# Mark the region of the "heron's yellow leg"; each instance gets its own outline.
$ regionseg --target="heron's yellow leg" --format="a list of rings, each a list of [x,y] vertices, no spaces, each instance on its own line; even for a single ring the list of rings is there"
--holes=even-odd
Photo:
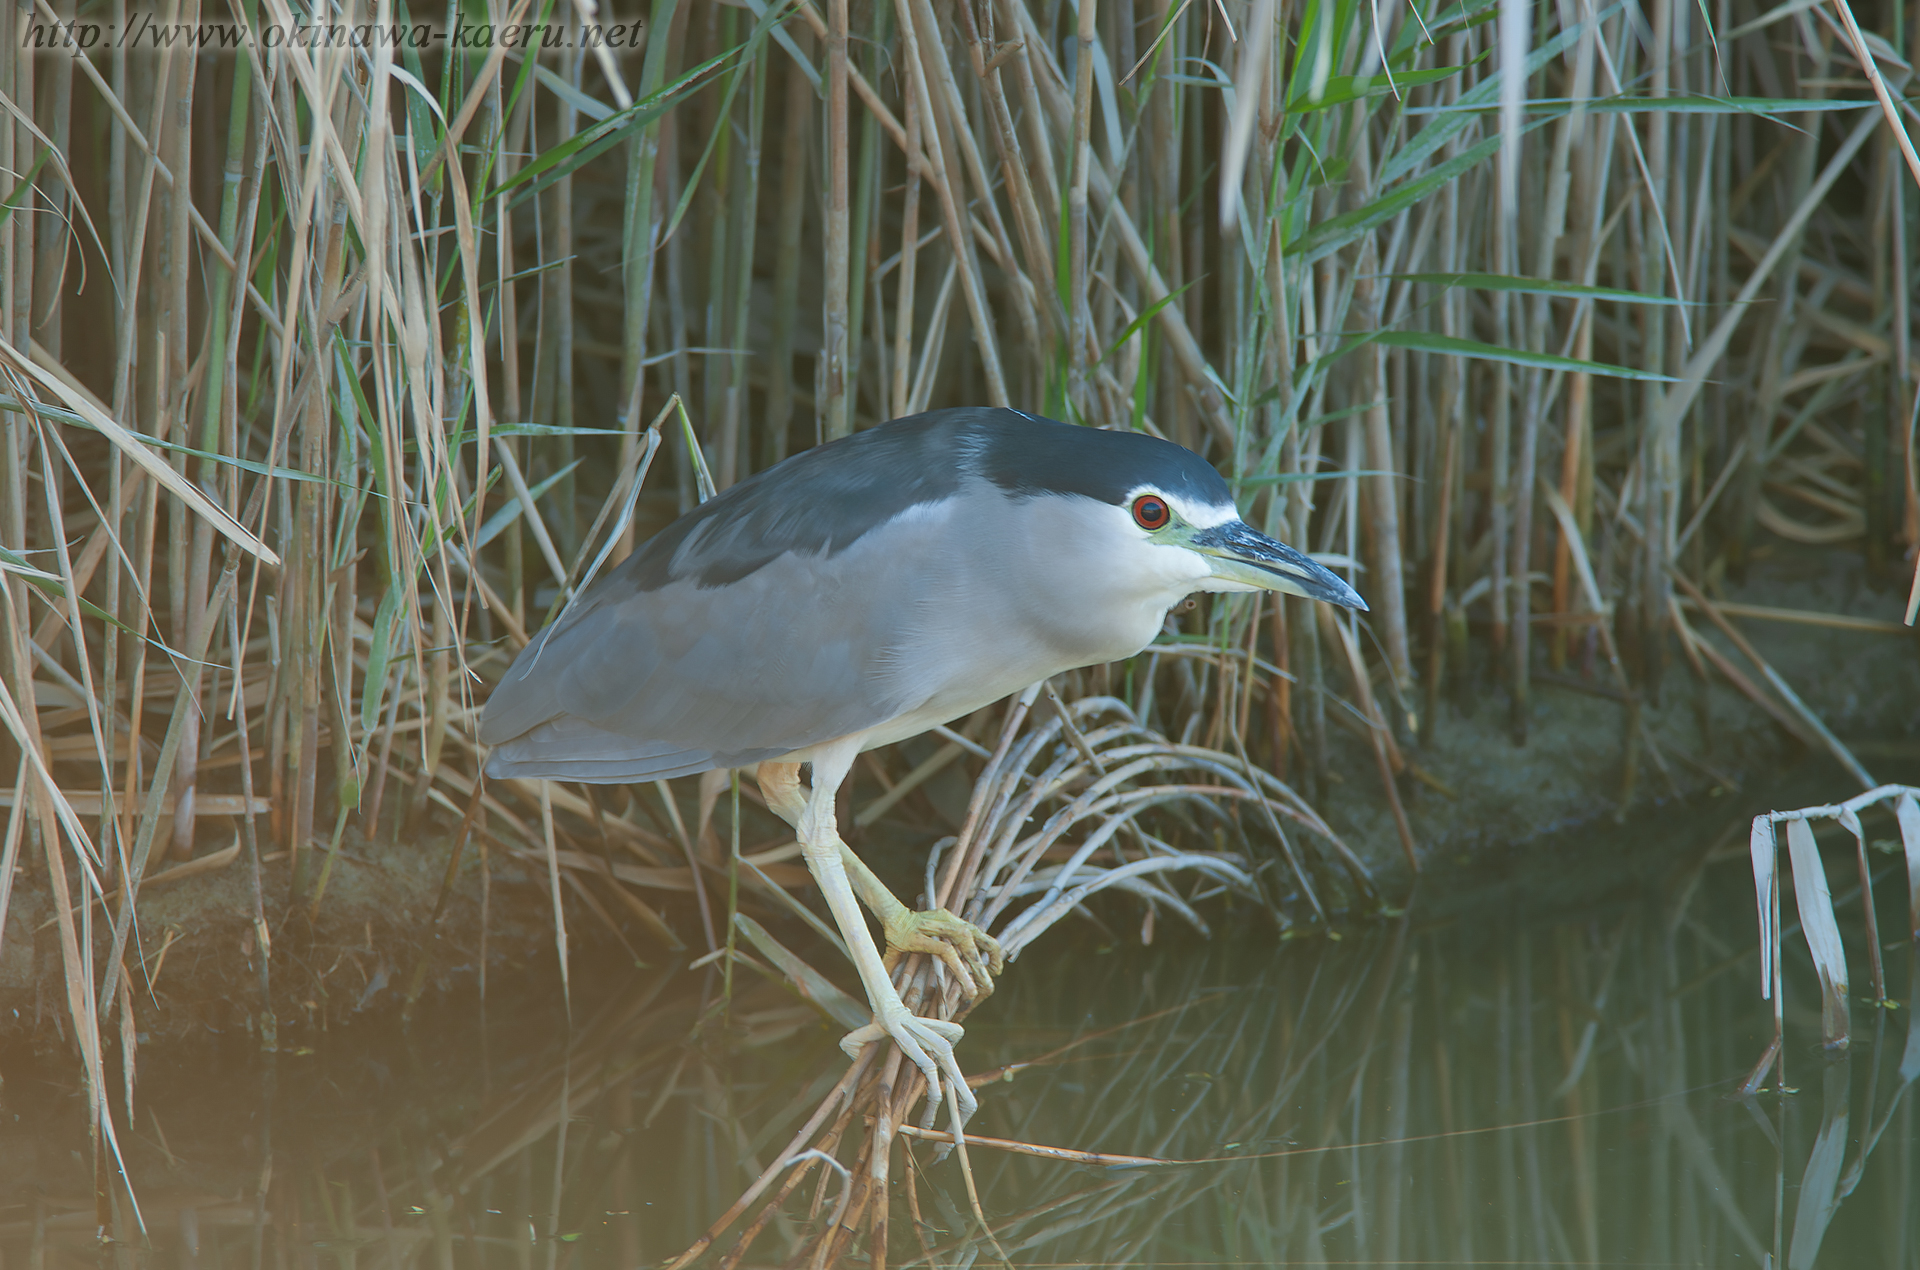
[[[979,927],[942,908],[916,911],[903,904],[835,832],[843,870],[855,894],[882,925],[886,944],[884,964],[889,971],[908,953],[920,952],[940,959],[972,998],[988,995],[993,991],[993,976],[1004,970],[1004,954],[998,942]],[[771,809],[798,829],[809,802],[800,792],[797,763],[762,763],[756,776]]]
[[[917,952],[933,956],[944,963],[970,997],[982,997],[993,992],[993,976],[1004,970],[1004,954],[997,940],[977,926],[942,908],[915,911],[900,901],[851,849],[842,844],[843,863],[856,894],[882,924],[886,945],[884,963],[890,972],[905,954]]]
[[[857,751],[849,745],[842,754],[831,750],[814,758],[814,784],[796,828],[802,853],[841,932],[874,1012],[874,1022],[843,1037],[841,1047],[852,1057],[865,1044],[888,1036],[927,1078],[929,1092],[929,1122],[942,1094],[943,1084],[957,1102],[958,1130],[977,1105],[954,1056],[953,1046],[965,1033],[958,1023],[916,1016],[907,1008],[890,979],[849,880],[844,860],[849,855],[837,832],[833,798]]]
[[[756,779],[769,808],[797,831],[808,801],[799,781],[800,763],[763,762],[756,768]]]

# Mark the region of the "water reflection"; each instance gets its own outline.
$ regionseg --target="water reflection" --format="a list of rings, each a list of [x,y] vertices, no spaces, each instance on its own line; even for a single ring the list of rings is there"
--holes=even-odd
[[[976,1146],[970,1152],[987,1241],[955,1159],[936,1164],[928,1142],[899,1144],[882,1245],[867,1220],[851,1237],[871,1264],[965,1266],[1006,1256],[1016,1265],[1512,1264],[1886,1266],[1916,1264],[1913,1080],[1920,1075],[1920,1033],[1910,1008],[1876,1010],[1850,1051],[1831,1060],[1817,1051],[1818,1017],[1790,1006],[1819,999],[1803,948],[1789,948],[1788,1095],[1727,1099],[1771,1035],[1771,1010],[1759,998],[1749,895],[1737,860],[1667,898],[1549,921],[1476,916],[1431,929],[1404,923],[1335,942],[1276,945],[1270,936],[1100,953],[1062,938],[1028,956],[969,1026],[968,1063],[992,1076],[971,1129],[1004,1140],[1195,1163],[1103,1169]],[[369,1030],[263,1068],[232,1054],[148,1074],[127,1148],[139,1213],[118,1188],[93,1199],[81,1105],[47,1073],[11,1064],[0,1136],[0,1253],[35,1268],[99,1261],[101,1226],[119,1267],[629,1267],[670,1259],[704,1232],[783,1151],[845,1073],[832,1026],[777,985],[739,976],[730,1010],[712,1000],[716,976],[654,973],[589,1009],[570,1033],[551,994],[418,1020],[408,1033]],[[809,1265],[844,1194],[841,1174],[819,1159],[798,1163],[719,1232],[703,1265]],[[1907,943],[1891,946],[1889,989],[1911,1006],[1914,962]],[[842,1143],[869,1130],[840,1117]]]

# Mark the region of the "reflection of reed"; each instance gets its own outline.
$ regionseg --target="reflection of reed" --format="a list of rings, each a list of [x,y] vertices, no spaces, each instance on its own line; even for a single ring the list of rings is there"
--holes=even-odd
[[[1086,1167],[974,1147],[970,1162],[995,1242],[1013,1260],[1124,1262],[1173,1254],[1190,1261],[1387,1264],[1402,1260],[1723,1264],[1731,1255],[1810,1267],[1817,1252],[1850,1264],[1909,1264],[1914,1246],[1902,1181],[1920,1161],[1905,1092],[1920,1071],[1920,1028],[1858,1047],[1869,1113],[1866,1132],[1849,1134],[1850,1065],[1827,1067],[1820,1101],[1727,1102],[1766,1019],[1742,990],[1752,954],[1736,955],[1743,915],[1722,874],[1677,888],[1672,906],[1505,931],[1404,931],[1278,960],[1248,978],[1244,945],[1185,962],[1155,960],[1135,994],[1105,984],[1099,999],[1174,1008],[1137,1028],[1109,1031],[1092,1021],[1077,1042],[994,1089],[975,1128],[998,1139],[1195,1163],[1160,1169]],[[867,1256],[946,1266],[993,1258],[957,1169],[935,1172],[925,1151],[904,1147],[890,1211],[867,1220]],[[1082,1020],[1089,1004],[1084,964],[1035,967],[1009,985],[1005,1007],[1033,1019]],[[783,1251],[790,1264],[838,1264],[853,1246],[857,1183],[837,1235],[816,1223]],[[818,1223],[842,1201],[837,1181],[797,1214]],[[736,1237],[714,1264],[739,1264],[748,1240]],[[858,1157],[857,1143],[842,1112],[843,1159]],[[910,1226],[877,1246],[888,1222]],[[1803,1033],[1819,1021],[1787,1017]]]
[[[1012,1263],[1393,1264],[1397,1262],[1723,1265],[1771,1257],[1777,1266],[1911,1265],[1920,1246],[1908,1211],[1919,1150],[1909,1089],[1920,1074],[1920,1032],[1911,1009],[1876,1011],[1837,1063],[1801,1056],[1798,1096],[1728,1100],[1772,1015],[1751,993],[1750,911],[1732,870],[1714,867],[1674,888],[1667,903],[1556,921],[1399,926],[1334,943],[1226,937],[1196,953],[1167,948],[1027,961],[968,1036],[984,1095],[970,1157],[981,1213]],[[774,1179],[735,1215],[703,1264],[969,1265],[994,1259],[956,1161],[935,1163],[933,1142],[889,1140],[886,1190],[857,1170],[883,1121],[858,1110],[862,1090],[897,1094],[869,1057],[847,1069],[818,1010],[771,981],[737,974],[730,1010],[711,1009],[688,974],[653,977],[577,1029],[570,1043],[496,1035],[500,1093],[472,1111],[421,1110],[437,1091],[395,1084],[389,1119],[368,1106],[344,1148],[325,1118],[243,1119],[232,1132],[202,1126],[195,1144],[163,1101],[131,1145],[145,1234],[118,1189],[93,1206],[84,1178],[43,1177],[45,1193],[0,1212],[0,1256],[58,1270],[98,1257],[97,1227],[113,1232],[126,1270],[193,1265],[273,1270],[629,1270],[681,1251],[763,1171]],[[985,1138],[1192,1164],[1104,1168],[992,1150]],[[1789,1049],[1817,1055],[1820,1019],[1807,993],[1786,1015]],[[236,1144],[223,1182],[193,1183],[212,1139]],[[1783,966],[1798,987],[1816,979],[1810,959],[1790,947]],[[1912,1000],[1912,952],[1887,967]],[[769,1170],[815,1144],[832,1154]],[[0,1163],[24,1157],[0,1127]]]
[[[614,1089],[647,1079],[654,1069],[682,1057],[691,1026],[698,1018],[700,1002],[683,991],[669,995],[663,992],[673,980],[665,974],[653,977],[645,987],[603,1009],[543,1071],[494,1104],[449,1145],[445,1184],[449,1190],[464,1190],[566,1123],[577,1108],[592,1106]]]
[[[1742,1002],[1717,934],[1685,912],[1667,915],[1695,936],[1681,940],[1651,913],[1627,914],[1600,931],[1583,922],[1520,931],[1473,949],[1454,932],[1396,938],[1307,967],[1277,966],[1115,1062],[1105,1089],[1068,1092],[1066,1073],[1040,1073],[1022,1101],[1029,1114],[1005,1136],[1212,1161],[1180,1170],[1119,1176],[1090,1189],[1084,1174],[1029,1160],[976,1159],[982,1202],[1007,1253],[1063,1262],[1173,1245],[1190,1261],[1387,1264],[1411,1260],[1697,1264],[1770,1256],[1775,1265],[1912,1264],[1906,1183],[1918,1155],[1905,1091],[1920,1072],[1920,1028],[1907,1023],[1906,1057],[1882,1035],[1858,1057],[1871,1110],[1867,1132],[1849,1135],[1851,1065],[1828,1065],[1819,1103],[1731,1104],[1720,1096],[1736,1082],[1762,1013]],[[1328,976],[1361,985],[1334,1008],[1314,1013]],[[1195,967],[1166,997],[1220,980],[1219,965]],[[969,1226],[956,1183],[942,1212],[956,1236]],[[1203,1092],[1170,1110],[1160,1092],[1182,1085]],[[1729,910],[1717,928],[1739,929]],[[1710,980],[1690,975],[1718,962]]]

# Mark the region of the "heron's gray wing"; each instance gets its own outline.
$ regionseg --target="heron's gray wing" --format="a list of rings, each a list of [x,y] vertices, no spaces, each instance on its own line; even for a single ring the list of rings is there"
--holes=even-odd
[[[705,588],[729,586],[790,552],[832,557],[862,541],[868,533],[919,507],[956,496],[970,472],[982,419],[1013,415],[1003,410],[957,409],[926,414],[859,433],[807,450],[744,480],[678,519],[613,571],[639,590],[656,590],[678,580],[692,579]]]
[[[878,725],[925,703],[927,694],[906,666],[904,629],[951,547],[940,534],[944,512],[966,487],[984,485],[971,470],[980,427],[1022,421],[1008,411],[943,411],[900,421],[807,451],[732,487],[668,527],[581,596],[569,614],[535,638],[495,690],[482,720],[481,739],[494,746],[489,773],[609,782],[651,779],[755,762]]]
[[[900,584],[913,551],[882,553],[870,542],[830,556],[790,551],[721,587],[704,587],[688,577],[646,592],[626,583],[596,590],[592,600],[529,644],[494,692],[482,722],[481,739],[494,746],[489,774],[600,782],[639,781],[754,763],[881,724],[919,703],[902,700],[897,666]]]

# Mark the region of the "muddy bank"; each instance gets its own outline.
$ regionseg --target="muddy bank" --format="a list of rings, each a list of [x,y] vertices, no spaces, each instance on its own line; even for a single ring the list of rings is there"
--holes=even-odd
[[[190,1036],[245,1036],[261,1047],[295,1048],[314,1033],[369,1011],[391,1011],[462,981],[479,979],[483,965],[509,975],[553,944],[549,913],[535,903],[543,894],[517,865],[484,877],[477,858],[468,862],[436,915],[447,858],[448,836],[438,828],[428,838],[375,842],[350,834],[342,844],[320,902],[288,903],[293,875],[281,853],[271,853],[259,870],[268,945],[264,949],[255,924],[255,882],[244,851],[224,867],[170,882],[165,873],[140,893],[138,930],[125,959],[134,988],[131,1004],[139,1044]],[[29,875],[20,880],[0,957],[0,1043],[64,1046],[69,1028],[60,947],[49,898]],[[99,960],[110,954],[112,918],[96,905],[91,920]],[[113,1010],[106,1031],[118,1034],[121,1014]]]
[[[1406,739],[1408,770],[1397,783],[1423,870],[1416,902],[1463,910],[1476,904],[1551,903],[1552,892],[1576,899],[1677,853],[1706,849],[1759,810],[1847,796],[1856,784],[1836,762],[1824,761],[1710,665],[1703,679],[1675,641],[1658,701],[1629,712],[1603,659],[1537,677],[1526,746],[1513,743],[1507,699],[1480,665],[1443,698],[1427,739]],[[272,959],[267,964],[254,921],[255,881],[244,852],[224,867],[141,890],[139,936],[129,950],[133,1031],[142,1046],[190,1037],[223,1037],[243,1045],[297,1049],[330,1027],[368,1014],[403,1013],[424,996],[531,973],[556,979],[550,884],[534,843],[475,839],[442,895],[455,822],[449,816],[410,836],[393,831],[374,841],[348,830],[320,901],[291,903],[287,861],[269,856],[258,880]],[[1920,642],[1910,633],[1789,623],[1743,615],[1729,620],[1878,780],[1920,783]],[[70,1043],[59,940],[35,851],[17,879],[11,919],[0,944],[0,1044],[58,1051]],[[566,891],[574,976],[689,959],[707,946],[698,912],[686,890],[642,890],[682,947],[657,926],[579,888]],[[1837,552],[1770,559],[1720,597],[1732,604],[1896,623],[1904,593],[1866,586],[1856,556]],[[1413,893],[1400,838],[1370,747],[1352,733],[1335,731],[1319,810],[1372,869],[1390,900]],[[914,889],[929,834],[952,830],[902,822],[875,824],[858,845],[904,894]],[[924,813],[957,824],[969,787],[958,763],[925,784]],[[1693,629],[1729,664],[1759,683],[1764,676],[1699,612],[1687,613]],[[778,842],[782,828],[750,801],[743,812],[742,843]],[[1626,823],[1648,850],[1633,861],[1592,847]],[[92,923],[98,957],[110,949],[110,922],[96,910]],[[806,880],[792,861],[769,866],[787,886]],[[1790,767],[1807,774],[1789,792],[1775,778]]]
[[[1455,869],[1480,877],[1488,866],[1535,851],[1554,852],[1577,830],[1641,820],[1656,833],[1676,806],[1719,807],[1733,820],[1799,803],[1774,801],[1768,778],[1808,757],[1829,764],[1831,784],[1811,797],[1830,802],[1860,791],[1858,782],[1822,748],[1797,738],[1702,655],[1700,676],[1675,638],[1668,656],[1659,699],[1629,710],[1601,656],[1583,676],[1575,658],[1557,675],[1538,660],[1526,743],[1513,742],[1507,698],[1482,665],[1444,701],[1431,739],[1407,751],[1418,773],[1398,783],[1427,882],[1445,881]],[[1729,606],[1728,621],[1878,782],[1920,783],[1920,635],[1884,629],[1900,620],[1905,589],[1868,586],[1857,553],[1782,553],[1759,560],[1745,583],[1726,585],[1717,599]],[[1408,881],[1396,827],[1370,753],[1348,737],[1319,806],[1392,889]],[[1764,692],[1780,714],[1793,715],[1756,666],[1697,607],[1682,608],[1691,629],[1727,664]],[[1858,621],[1852,629],[1756,617],[1755,608]]]

